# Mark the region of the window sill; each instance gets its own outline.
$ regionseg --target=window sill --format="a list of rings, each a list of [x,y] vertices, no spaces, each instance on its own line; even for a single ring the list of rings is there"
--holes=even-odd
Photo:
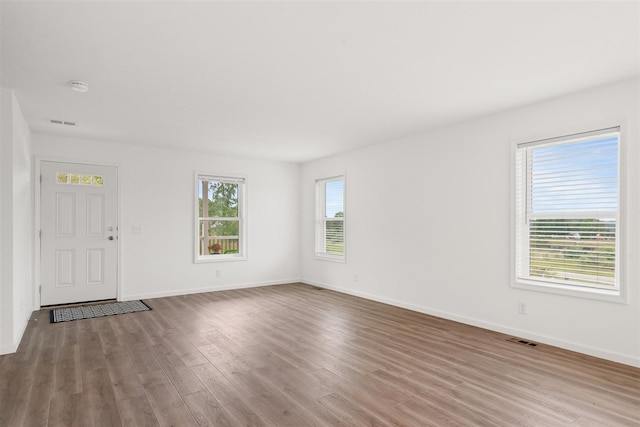
[[[195,259],[194,263],[210,263],[223,262],[244,261],[248,260],[246,256],[230,255],[214,255],[210,256],[199,256]]]
[[[333,255],[321,254],[317,253],[316,252],[315,257],[316,260],[333,262],[340,263],[346,263],[346,260],[344,255],[339,256]]]
[[[621,290],[612,290],[573,286],[574,285],[564,285],[546,282],[539,282],[534,280],[520,279],[516,279],[512,284],[513,288],[523,289],[533,291],[568,296],[597,300],[616,303],[627,304],[626,298],[624,294]]]

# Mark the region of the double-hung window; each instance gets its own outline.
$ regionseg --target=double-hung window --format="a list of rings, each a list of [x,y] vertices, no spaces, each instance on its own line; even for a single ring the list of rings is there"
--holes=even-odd
[[[245,179],[241,177],[196,174],[196,208],[197,212],[196,229],[196,262],[237,260],[246,258],[245,205]]]
[[[620,163],[620,128],[612,128],[563,137],[519,144],[516,149],[515,265],[516,283],[551,288],[618,295],[620,290]]]
[[[345,176],[339,176],[316,180],[315,250],[316,256],[320,258],[338,261],[344,261],[345,257],[345,226],[344,222],[345,216]]]

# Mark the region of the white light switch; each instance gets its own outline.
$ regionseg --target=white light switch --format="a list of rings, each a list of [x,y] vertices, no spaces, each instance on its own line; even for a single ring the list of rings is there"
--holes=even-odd
[[[132,228],[132,232],[135,234],[139,234],[143,233],[143,226],[141,225],[134,225]]]

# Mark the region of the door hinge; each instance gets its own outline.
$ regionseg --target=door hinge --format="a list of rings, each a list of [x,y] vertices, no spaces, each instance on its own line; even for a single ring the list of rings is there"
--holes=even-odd
[[[40,183],[42,183],[42,173],[40,176]]]
[[[39,286],[39,294],[41,294],[41,286]]]
[[[40,229],[39,233],[39,237],[41,240],[42,236],[42,232]]]

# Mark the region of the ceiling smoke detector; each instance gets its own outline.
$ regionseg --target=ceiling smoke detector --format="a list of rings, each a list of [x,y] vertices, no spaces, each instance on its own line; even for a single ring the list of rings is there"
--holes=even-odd
[[[89,86],[88,83],[81,81],[75,80],[71,80],[73,81],[70,81],[71,88],[75,91],[83,93],[87,92],[89,90]]]

